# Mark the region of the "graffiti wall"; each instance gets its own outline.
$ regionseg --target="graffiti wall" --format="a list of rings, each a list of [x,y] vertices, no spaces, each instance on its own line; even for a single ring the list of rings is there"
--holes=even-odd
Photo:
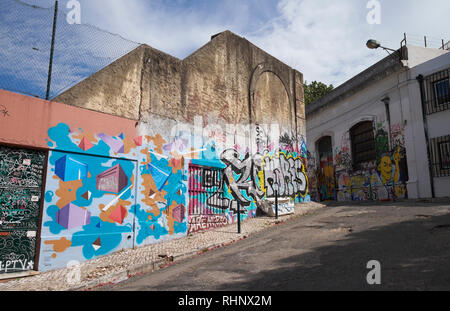
[[[28,98],[14,95],[9,106],[8,134],[0,133],[0,142],[24,142],[28,134],[29,144],[48,150],[47,162],[40,165],[42,177],[46,180],[38,206],[41,210],[41,234],[24,236],[16,232],[8,235],[9,239],[39,243],[38,270],[45,271],[66,267],[69,262],[82,262],[129,248],[138,247],[171,239],[183,237],[192,232],[220,227],[237,221],[238,207],[242,219],[256,216],[259,202],[276,196],[290,198],[296,202],[309,201],[305,139],[280,128],[281,143],[273,141],[274,135],[266,125],[261,125],[256,135],[250,135],[254,128],[244,131],[239,128],[233,131],[217,129],[217,121],[201,122],[200,129],[190,128],[192,124],[175,127],[179,122],[155,118],[146,123],[138,122],[70,106],[34,99],[31,106]],[[36,127],[29,133],[19,126],[20,113],[28,110],[27,117]],[[31,116],[35,113],[42,116],[41,123],[34,122]],[[17,259],[14,264],[32,267],[29,259],[26,263]],[[38,168],[31,159],[32,174],[36,174]],[[8,263],[8,269],[12,269],[11,258],[6,256],[4,261]],[[202,174],[193,174],[193,167],[199,168]],[[10,209],[13,204],[6,203]]]
[[[36,245],[36,239],[39,228],[39,219],[45,157],[45,152],[35,150],[12,148],[0,146],[0,274],[5,273],[22,272],[34,269],[35,265]]]
[[[126,248],[154,243],[168,237],[183,236],[187,231],[187,222],[185,216],[186,188],[183,157],[172,155],[183,150],[174,147],[174,143],[169,144],[160,136],[128,136],[123,133],[115,135],[103,133],[92,133],[81,128],[71,129],[67,124],[61,123],[48,130],[48,145],[53,149],[49,155],[43,220],[40,267],[43,271],[62,266],[71,260],[84,261]]]
[[[379,200],[383,201],[401,199],[407,198],[406,182],[408,178],[403,128],[400,124],[391,125],[390,131],[384,122],[375,123],[374,130],[375,160],[363,163],[359,169],[354,171],[350,147],[350,135],[348,131],[342,135],[341,146],[337,147],[335,151],[336,176],[337,186],[337,201]]]

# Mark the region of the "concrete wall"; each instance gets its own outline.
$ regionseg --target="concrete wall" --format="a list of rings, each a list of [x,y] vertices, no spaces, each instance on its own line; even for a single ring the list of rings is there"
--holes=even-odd
[[[433,140],[432,139],[445,136],[450,135],[450,110],[446,110],[434,113],[426,116],[427,120],[429,140]],[[450,53],[448,52],[440,56],[419,65],[411,69],[410,74],[410,79],[414,79],[419,75],[426,77],[433,74],[450,68]],[[450,177],[434,177],[433,180],[435,191],[435,197],[450,197]],[[411,96],[410,99],[412,109],[421,109],[420,96]],[[421,158],[421,163],[429,163],[422,151],[420,154]],[[422,145],[422,143],[418,143],[416,148]],[[428,174],[424,176],[430,176]]]
[[[354,200],[388,200],[402,198],[431,198],[431,187],[419,83],[415,78],[420,74],[429,74],[448,65],[448,52],[431,49],[425,49],[408,46],[409,61],[404,63],[415,67],[387,66],[389,58],[375,65],[361,74],[351,79],[338,90],[348,90],[337,96],[329,93],[330,102],[326,103],[326,98],[314,104],[314,109],[309,109],[307,126],[308,140],[310,194],[317,199],[333,199],[341,201]],[[362,121],[372,121],[373,125],[377,158],[374,163],[366,163],[360,171],[353,168],[350,131],[353,126]],[[430,137],[448,135],[448,112],[443,112],[428,116]],[[333,158],[328,168],[323,166],[324,161],[319,158],[316,142],[323,136],[332,136]],[[439,178],[435,183],[437,196],[448,196],[448,178]],[[382,79],[371,80],[370,71],[382,77]],[[383,99],[388,98],[389,111],[388,115]]]
[[[309,115],[307,123],[308,151],[310,153],[311,169],[315,164],[316,170],[309,170],[309,178],[312,184],[316,184],[317,190],[316,198],[324,200],[336,200],[340,201],[357,200],[386,200],[406,197],[406,172],[401,171],[401,161],[406,161],[404,134],[405,129],[403,108],[401,102],[399,91],[395,86],[398,78],[395,74],[378,82],[358,93],[338,103],[323,108],[320,112]],[[362,121],[371,121],[373,125],[377,157],[376,161],[365,163],[362,169],[355,170],[353,166],[350,133],[352,127]],[[319,158],[316,142],[324,136],[331,136],[333,148],[333,159],[330,168],[324,167],[320,168],[322,162]],[[387,115],[385,105],[381,100],[389,96],[390,124]],[[386,168],[379,166],[382,162],[390,163]],[[395,157],[399,161],[394,161]]]
[[[303,91],[303,74],[289,67],[244,39],[228,31],[212,36],[211,41],[184,59],[180,60],[146,45],[130,53],[123,61],[132,61],[133,73],[141,72],[140,81],[126,78],[131,70],[119,59],[111,68],[107,68],[56,98],[70,105],[76,105],[80,102],[97,102],[100,94],[105,92],[102,87],[106,81],[114,80],[113,85],[121,83],[122,95],[129,98],[125,100],[121,97],[111,98],[94,107],[97,111],[129,117],[120,112],[132,101],[133,108],[129,111],[138,111],[139,130],[141,135],[146,135],[150,132],[165,133],[176,140],[174,132],[194,133],[198,141],[194,141],[197,151],[208,145],[214,152],[202,151],[201,158],[208,161],[196,163],[205,166],[221,162],[227,151],[233,150],[242,158],[261,157],[275,150],[281,150],[294,153],[303,158],[306,167],[306,133]],[[99,87],[84,88],[85,84],[99,85]],[[135,91],[136,85],[140,85],[140,93]],[[217,154],[216,158],[210,159],[210,154]],[[115,112],[117,105],[123,106]]]
[[[279,196],[290,197],[292,202],[309,201],[306,167],[306,151],[302,75],[257,48],[247,41],[227,31],[182,61],[147,46],[141,47],[59,96],[65,103],[49,102],[0,90],[1,117],[0,144],[47,150],[48,158],[43,192],[38,264],[38,270],[46,271],[64,267],[72,260],[81,262],[124,249],[183,237],[192,232],[237,221],[237,206],[240,205],[242,219],[255,216],[259,204],[273,197],[276,183]],[[220,180],[212,182],[188,173],[191,166],[218,170],[221,175]],[[202,205],[205,211],[220,210],[216,215],[189,213],[193,204]],[[209,195],[206,201],[190,192],[193,188]]]
[[[74,106],[88,109],[135,120],[139,120],[139,104],[142,100],[142,92],[141,87],[143,60],[145,50],[145,46],[140,46],[123,57],[117,60],[108,66],[97,72],[55,98],[53,100],[57,102],[69,103]],[[89,100],[85,100],[88,96]]]
[[[255,46],[248,41],[228,31],[215,36],[205,45],[183,60],[178,59],[146,45],[141,46],[127,55],[58,96],[53,100],[81,107],[136,120],[149,121],[152,116],[192,123],[195,116],[209,117],[225,124],[242,124],[255,123],[255,115],[260,108],[260,102],[265,103],[264,113],[266,117],[274,115],[270,120],[277,121],[289,130],[296,132],[305,128],[303,90],[303,75]],[[283,97],[284,102],[273,102],[278,95]],[[267,92],[261,89],[267,87]]]

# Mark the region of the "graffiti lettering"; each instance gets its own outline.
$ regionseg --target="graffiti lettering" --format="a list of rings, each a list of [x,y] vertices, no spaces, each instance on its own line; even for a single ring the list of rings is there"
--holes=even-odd
[[[201,215],[197,216],[193,216],[189,218],[189,226],[188,233],[199,232],[197,231],[206,230],[211,228],[215,228],[224,226],[228,224],[228,218],[224,215]]]
[[[260,188],[258,181],[258,172],[261,171],[261,155],[257,154],[253,158],[247,153],[242,161],[239,158],[239,153],[233,149],[228,149],[222,153],[221,160],[227,166],[224,170],[224,181],[230,190],[234,200],[238,201],[243,207],[250,205],[251,201],[248,197],[252,198],[256,201],[261,200],[265,193]],[[243,191],[248,195],[244,197]],[[239,177],[235,178],[236,174]]]
[[[264,186],[267,197],[274,197],[276,188],[278,187],[278,196],[286,196],[295,197],[299,195],[303,197],[306,196],[308,185],[305,168],[301,158],[297,157],[287,156],[285,153],[281,152],[275,157],[264,157],[262,161],[264,176]]]
[[[0,112],[3,116],[4,117],[8,117],[10,116],[8,111],[6,107],[4,105],[0,105]]]
[[[279,140],[280,148],[287,151],[292,152],[294,151],[294,147],[296,140],[294,136],[295,135],[288,136],[290,135],[286,133],[281,136],[280,136]]]
[[[22,271],[32,270],[34,267],[34,261],[32,260],[27,259],[24,254],[20,255],[18,255],[12,252],[8,255],[3,256],[2,260],[0,260],[0,273],[4,273]]]

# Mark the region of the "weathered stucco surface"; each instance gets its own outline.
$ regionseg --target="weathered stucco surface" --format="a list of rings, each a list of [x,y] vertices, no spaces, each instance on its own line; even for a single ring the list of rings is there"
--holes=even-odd
[[[14,94],[0,94],[0,101],[6,121],[2,123],[11,127],[0,139],[0,143],[43,149],[47,160],[42,166],[40,180],[46,180],[41,189],[42,220],[36,243],[39,249],[27,254],[27,261],[43,272],[64,267],[72,260],[82,262],[124,249],[146,245],[183,237],[190,233],[254,217],[264,200],[271,209],[276,195],[284,199],[279,205],[280,214],[291,213],[295,202],[310,202],[308,188],[302,75],[239,36],[227,31],[212,37],[211,41],[182,61],[146,45],[141,46],[49,102]],[[22,182],[14,174],[27,180],[22,167],[33,163],[20,152],[9,148],[4,152],[10,159],[6,162],[22,165],[0,173],[5,183]],[[40,127],[24,127],[19,131],[15,125],[39,115]],[[0,259],[9,260],[12,250],[4,249]],[[9,109],[13,100],[16,106]]]
[[[227,124],[245,124],[270,121],[278,123],[294,132],[304,131],[303,75],[265,52],[246,40],[228,31],[215,36],[205,45],[183,60],[178,59],[146,45],[142,45],[122,58],[55,98],[55,101],[149,123],[153,116],[189,123],[193,122],[195,116],[203,116],[206,124],[208,117],[216,122]]]
[[[141,100],[141,89],[142,65],[143,55],[145,51],[145,47],[141,46],[136,49],[68,90],[53,99],[55,102],[61,102],[82,108],[98,111],[130,119],[138,120],[139,116],[139,105],[137,105]]]

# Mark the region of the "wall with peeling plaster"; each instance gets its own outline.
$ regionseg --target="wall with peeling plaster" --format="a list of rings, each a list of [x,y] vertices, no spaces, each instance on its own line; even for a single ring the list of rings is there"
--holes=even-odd
[[[274,196],[274,182],[281,196],[290,197],[292,202],[309,201],[307,170],[302,75],[256,47],[246,40],[229,32],[223,32],[183,61],[147,46],[142,46],[59,96],[54,103],[0,90],[0,102],[5,111],[0,138],[2,144],[48,150],[40,234],[38,238],[38,270],[45,271],[65,267],[70,260],[86,261],[127,248],[138,247],[175,238],[184,238],[188,233],[237,222],[237,204],[241,207],[241,218],[255,217],[259,203]],[[220,215],[191,215],[188,210],[197,198],[189,193],[189,170],[192,165],[203,168],[215,168],[223,176],[213,190],[211,184],[202,178],[194,181],[204,190],[212,190]],[[214,204],[209,199],[201,202],[207,210]]]

